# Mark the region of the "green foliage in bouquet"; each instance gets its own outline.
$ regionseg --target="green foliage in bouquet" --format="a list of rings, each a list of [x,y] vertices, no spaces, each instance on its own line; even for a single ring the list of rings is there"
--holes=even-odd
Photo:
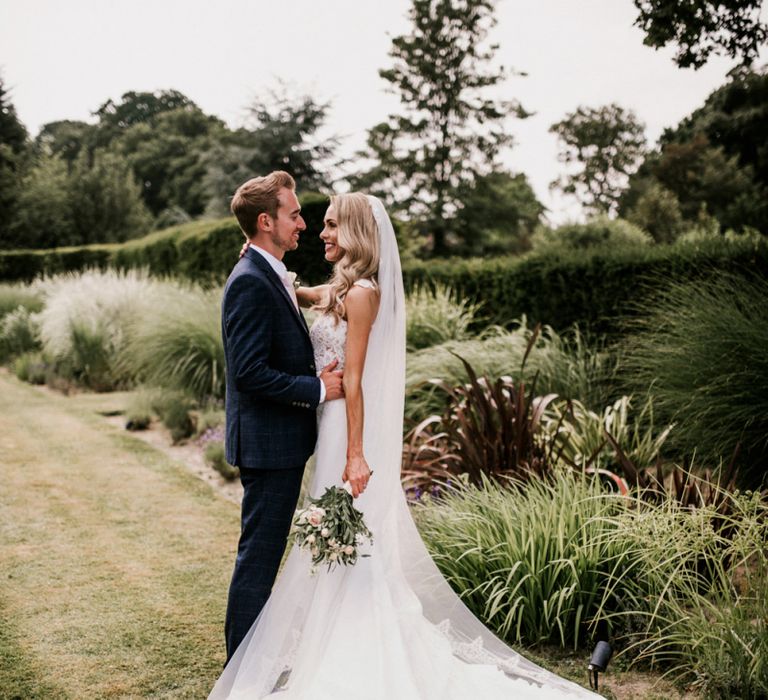
[[[300,548],[308,550],[312,558],[312,571],[315,572],[319,566],[326,565],[329,572],[338,564],[355,565],[359,556],[370,556],[366,554],[359,554],[358,548],[367,539],[372,545],[373,535],[365,524],[362,513],[354,507],[352,495],[346,490],[338,487],[329,487],[319,499],[308,498],[309,506],[298,511],[294,519],[292,536]]]

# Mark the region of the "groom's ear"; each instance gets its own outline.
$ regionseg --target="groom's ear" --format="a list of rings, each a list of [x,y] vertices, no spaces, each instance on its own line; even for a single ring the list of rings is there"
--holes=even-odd
[[[253,233],[258,233],[259,230],[271,231],[272,227],[272,219],[267,212],[262,212],[257,216],[256,225],[256,231]]]

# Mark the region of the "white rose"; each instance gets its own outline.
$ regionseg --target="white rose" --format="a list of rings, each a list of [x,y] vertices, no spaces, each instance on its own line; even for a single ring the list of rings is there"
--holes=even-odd
[[[306,540],[310,545],[315,543],[316,540],[315,535],[311,534],[306,538]]]
[[[349,556],[351,556],[354,552],[355,551],[353,546],[351,545],[347,545],[344,549],[344,553]]]
[[[336,552],[332,552],[329,556],[330,561],[336,561],[338,556]]]
[[[331,547],[335,547],[337,543],[334,537],[329,540],[329,544]]]
[[[329,531],[328,528],[323,528],[321,531],[321,533],[322,537],[326,537],[329,535]]]
[[[319,552],[318,548],[314,547],[311,549],[311,553],[312,557],[316,557],[317,556]]]

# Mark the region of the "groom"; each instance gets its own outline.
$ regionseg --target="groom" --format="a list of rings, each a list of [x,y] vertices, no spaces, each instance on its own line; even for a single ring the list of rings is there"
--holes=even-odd
[[[316,439],[316,408],[321,401],[337,399],[343,395],[341,372],[334,371],[335,361],[317,376],[308,329],[297,303],[295,291],[282,259],[286,251],[297,249],[300,232],[305,229],[292,177],[280,170],[248,181],[237,188],[230,207],[250,245],[227,279],[222,304],[222,332],[226,365],[226,462],[239,467],[243,489],[241,536],[228,599],[225,629],[228,662],[269,597],[285,547],[302,480],[305,463],[314,450]]]

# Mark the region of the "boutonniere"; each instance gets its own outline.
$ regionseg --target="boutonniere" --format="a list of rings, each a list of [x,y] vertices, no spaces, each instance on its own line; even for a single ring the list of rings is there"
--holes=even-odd
[[[291,271],[287,271],[287,276],[293,287],[295,291],[301,286],[301,282],[296,273]]]

